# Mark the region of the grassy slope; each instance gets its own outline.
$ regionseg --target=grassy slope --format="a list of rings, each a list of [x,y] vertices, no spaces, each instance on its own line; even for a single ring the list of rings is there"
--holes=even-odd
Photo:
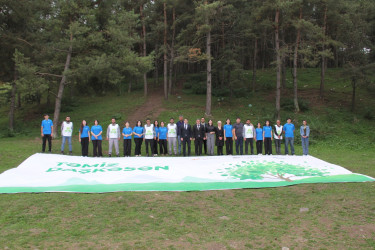
[[[241,248],[278,248],[285,246],[292,248],[366,248],[371,249],[375,247],[375,206],[374,183],[326,184],[302,185],[280,188],[236,190],[201,192],[128,192],[100,194],[74,194],[64,193],[0,195],[0,223],[2,230],[0,237],[0,248],[48,248],[52,247],[65,248],[135,248]],[[298,124],[304,117],[310,121],[314,137],[310,150],[312,155],[347,168],[352,171],[375,176],[375,172],[373,122],[363,119],[361,115],[354,115],[347,111],[347,100],[350,90],[337,81],[336,72],[329,71],[327,89],[336,89],[328,92],[328,105],[324,106],[317,103],[307,112],[297,115],[283,111],[283,118],[292,115]],[[213,117],[215,121],[229,117],[250,117],[254,122],[273,117],[273,100],[268,92],[258,92],[254,95],[236,100],[226,100],[219,105],[214,98]],[[40,140],[38,136],[39,118],[28,115],[27,126],[36,126],[26,135],[0,139],[0,173],[15,166],[32,154],[40,150]],[[133,107],[142,103],[141,93],[136,93],[135,98],[111,96],[95,100],[95,105],[91,105],[89,97],[79,101],[81,105],[70,112],[74,120],[84,117],[89,121],[97,117],[108,121],[107,117],[121,112],[124,120]],[[176,96],[163,106],[168,110],[160,114],[159,119],[166,120],[181,113],[192,121],[204,113],[204,96],[182,94],[180,101]],[[317,88],[317,72],[306,70],[301,77],[301,89],[307,88],[313,90]],[[365,106],[374,105],[372,96],[363,90],[360,94]],[[272,78],[268,72],[260,73],[259,84],[267,84]],[[54,141],[54,151],[59,152],[60,141]],[[79,155],[79,145],[75,139],[74,153]],[[300,208],[309,208],[308,212],[299,212]],[[301,153],[300,145],[296,145],[297,153]],[[5,124],[4,119],[0,119],[0,125]],[[251,110],[247,106],[250,102],[253,106]],[[106,142],[102,148],[107,148]]]

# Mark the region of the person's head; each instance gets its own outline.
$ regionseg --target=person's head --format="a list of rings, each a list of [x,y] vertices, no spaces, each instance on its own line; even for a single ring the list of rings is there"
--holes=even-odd
[[[238,116],[236,119],[236,123],[240,123],[241,121],[241,120]]]
[[[265,123],[267,127],[268,126],[270,125],[270,121],[268,120],[267,119]]]
[[[247,125],[250,125],[251,122],[250,119],[247,119],[246,122]]]
[[[94,125],[99,125],[99,120],[94,120]]]
[[[174,118],[170,118],[170,123],[173,124],[174,122]]]
[[[277,120],[276,123],[279,127],[281,122],[280,120]]]
[[[219,128],[220,127],[222,126],[222,122],[220,121],[217,122]]]
[[[147,118],[146,121],[147,125],[150,125],[151,123],[151,122],[150,118]]]
[[[111,121],[112,124],[115,124],[116,123],[116,119],[114,118],[112,118]]]
[[[259,128],[261,128],[261,123],[259,121],[257,124],[258,129]]]
[[[184,119],[183,115],[179,115],[179,121],[183,121]],[[171,119],[173,119],[172,117]]]
[[[201,123],[205,123],[205,118],[203,116],[201,119]]]
[[[154,126],[157,127],[158,127],[159,124],[157,120],[154,121]]]
[[[88,125],[87,124],[86,120],[82,120],[82,121],[81,125],[84,126]]]
[[[49,119],[49,115],[48,114],[44,114],[44,119],[47,120]]]
[[[303,120],[303,125],[306,126],[307,125],[307,121],[305,120]]]
[[[185,124],[188,124],[188,119],[185,118],[184,121]]]
[[[165,126],[164,122],[162,121],[161,120],[160,126],[163,127]]]
[[[125,122],[125,127],[128,128],[129,128],[130,125],[128,121]]]
[[[66,119],[67,122],[70,122],[70,116],[67,116]]]
[[[288,124],[291,123],[291,118],[288,118],[287,121]]]
[[[228,117],[226,120],[226,124],[231,124],[231,121]]]
[[[136,126],[141,127],[142,127],[142,123],[139,119],[136,123]]]
[[[212,126],[213,125],[213,121],[211,119],[208,121],[208,125]]]
[[[196,119],[196,124],[199,125],[200,124],[200,120],[198,119]]]

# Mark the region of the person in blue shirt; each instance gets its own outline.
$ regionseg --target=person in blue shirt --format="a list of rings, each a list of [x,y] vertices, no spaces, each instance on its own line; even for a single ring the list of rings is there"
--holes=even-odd
[[[300,128],[300,133],[302,142],[303,154],[305,156],[309,155],[308,154],[309,141],[310,129],[308,125],[306,120],[303,120],[303,124]]]
[[[232,155],[233,153],[233,132],[232,134],[233,127],[229,118],[226,119],[226,123],[224,126],[224,139],[226,147],[226,151],[227,155]]]
[[[102,134],[103,130],[101,125],[99,125],[99,121],[95,119],[94,124],[91,128],[91,138],[93,146],[93,157],[102,157]]]
[[[272,155],[272,139],[273,141],[272,132],[272,126],[271,128],[269,120],[267,120],[265,126],[263,126],[263,138],[265,150],[265,154],[268,155]]]
[[[124,157],[130,157],[131,155],[131,142],[133,131],[128,121],[126,121],[125,124],[125,126],[122,131],[122,135],[124,140]]]
[[[82,154],[82,156],[88,156],[88,151],[90,139],[90,128],[87,124],[85,120],[83,120],[80,127],[79,134],[79,142],[81,142]]]
[[[155,156],[159,155],[158,154],[158,134],[159,124],[157,120],[155,120],[154,123],[155,135],[153,147],[152,152],[154,155]]]
[[[44,119],[41,123],[41,128],[42,146],[42,153],[46,152],[45,151],[46,145],[46,141],[48,141],[49,151],[47,152],[51,153],[52,144],[53,130],[53,124],[52,120],[49,119],[49,115],[45,113],[44,118]]]
[[[159,145],[160,156],[161,155],[167,155],[167,137],[168,129],[169,128],[165,127],[165,124],[162,120],[158,129],[158,134],[157,134]]]
[[[134,126],[133,130],[135,145],[135,155],[136,157],[141,156],[141,148],[143,140],[143,137],[144,129],[140,120],[138,120],[135,127]]]
[[[294,124],[291,123],[291,118],[289,118],[288,117],[287,122],[283,127],[283,132],[285,136],[285,154],[288,155],[288,144],[290,144],[291,150],[291,154],[294,155],[295,155],[294,144],[294,134],[295,128]]]
[[[255,135],[256,145],[257,153],[258,155],[262,155],[263,139],[263,130],[261,126],[261,124],[259,121],[257,124],[257,128],[255,130]]]

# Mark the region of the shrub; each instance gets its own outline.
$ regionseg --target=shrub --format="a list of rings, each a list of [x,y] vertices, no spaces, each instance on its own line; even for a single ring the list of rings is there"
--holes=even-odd
[[[283,99],[280,105],[283,110],[290,111],[294,111],[294,100],[291,98],[287,98],[289,99]],[[299,105],[300,111],[304,112],[309,110],[309,102],[305,100],[302,99],[298,99],[298,103]]]

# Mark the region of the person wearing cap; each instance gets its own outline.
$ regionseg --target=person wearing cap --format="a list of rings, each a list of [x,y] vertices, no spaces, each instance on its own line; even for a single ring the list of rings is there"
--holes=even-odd
[[[41,123],[41,128],[42,146],[42,153],[46,152],[45,151],[46,145],[46,141],[48,141],[49,150],[47,151],[51,153],[52,145],[53,128],[53,124],[52,120],[49,119],[49,115],[45,113],[44,118],[44,119]]]
[[[285,136],[285,154],[288,155],[288,146],[290,143],[291,150],[291,154],[294,155],[295,155],[294,144],[294,136],[295,128],[294,124],[291,123],[291,118],[289,118],[288,117],[287,122],[283,127],[283,132]]]
[[[180,132],[181,128],[184,124],[184,119],[183,115],[179,115],[179,120],[176,124],[177,137],[176,141],[177,139],[178,147],[178,154],[181,155],[181,150],[182,144]],[[171,149],[171,147],[169,144],[169,148]],[[167,128],[169,125],[168,123]],[[170,155],[172,154],[170,153],[169,153]]]
[[[110,156],[111,158],[113,145],[115,146],[116,156],[119,157],[119,141],[121,138],[120,126],[116,123],[116,119],[114,118],[111,119],[111,124],[107,127],[106,140],[110,141],[109,142],[109,152],[108,150],[109,158]]]
[[[62,123],[61,128],[62,141],[61,150],[61,154],[64,154],[64,150],[66,142],[67,141],[68,141],[69,151],[69,155],[72,155],[72,138],[73,124],[70,120],[70,118],[71,117],[67,116],[65,121]]]

